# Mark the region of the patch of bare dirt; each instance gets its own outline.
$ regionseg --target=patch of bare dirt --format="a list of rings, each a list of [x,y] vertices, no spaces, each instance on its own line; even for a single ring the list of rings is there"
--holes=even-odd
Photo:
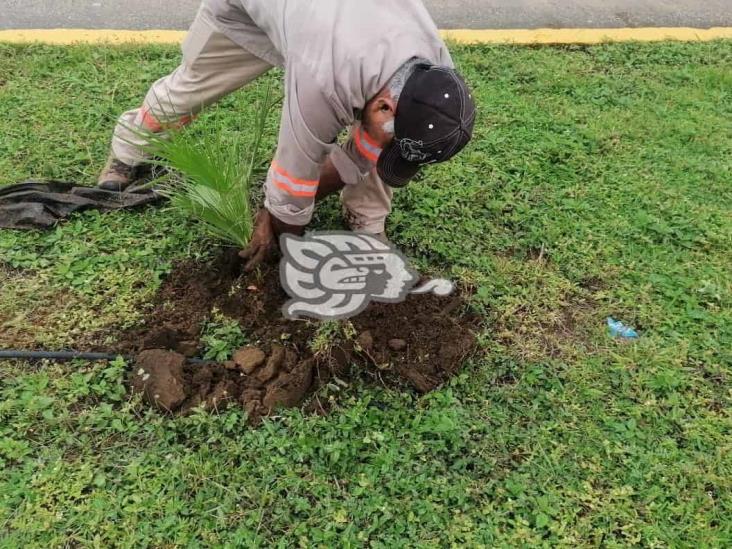
[[[336,338],[326,352],[315,355],[310,347],[320,323],[285,319],[280,310],[288,298],[280,286],[277,265],[268,265],[251,274],[242,274],[239,260],[233,251],[223,254],[211,264],[182,263],[177,265],[161,287],[153,309],[142,325],[124,334],[114,351],[139,355],[130,381],[131,389],[142,394],[149,403],[167,412],[187,413],[199,406],[213,411],[236,405],[245,407],[253,423],[282,407],[296,407],[336,374],[341,380],[357,374],[387,385],[408,386],[422,393],[434,390],[460,371],[465,360],[476,348],[475,319],[463,315],[463,302],[460,297],[414,296],[399,304],[374,303],[350,321],[352,336]],[[236,320],[254,344],[234,354],[233,360],[223,364],[196,364],[185,358],[199,354],[201,330],[213,307]]]
[[[579,353],[586,352],[592,348],[592,336],[599,318],[597,313],[598,305],[594,299],[583,291],[569,297],[561,307],[553,310],[533,310],[528,304],[526,308],[520,308],[509,318],[505,319],[495,327],[498,341],[514,355],[524,360],[541,360],[547,358],[558,358],[567,359],[575,356]]]

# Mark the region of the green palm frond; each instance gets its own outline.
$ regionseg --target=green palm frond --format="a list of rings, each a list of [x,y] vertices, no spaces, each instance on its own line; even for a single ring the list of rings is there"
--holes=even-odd
[[[235,140],[227,139],[223,132],[213,130],[201,138],[184,129],[168,131],[164,134],[145,134],[149,144],[145,151],[155,158],[154,163],[170,169],[170,173],[158,182],[158,190],[170,199],[173,205],[201,222],[211,234],[239,247],[244,247],[249,243],[253,228],[253,216],[250,197],[251,187],[263,176],[262,140],[269,110],[280,101],[271,99],[271,85],[267,83],[263,97],[258,106],[250,144],[246,146]]]

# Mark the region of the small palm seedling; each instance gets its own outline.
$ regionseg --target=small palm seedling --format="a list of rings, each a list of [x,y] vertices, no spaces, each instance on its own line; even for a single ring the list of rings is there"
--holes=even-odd
[[[173,129],[161,134],[144,134],[149,144],[144,150],[154,158],[153,163],[169,169],[169,173],[157,181],[159,192],[170,199],[173,206],[200,221],[211,234],[241,248],[247,247],[254,227],[250,194],[251,188],[263,175],[266,170],[261,155],[262,140],[269,111],[279,101],[271,99],[271,84],[266,84],[264,95],[258,105],[250,144],[246,146],[235,140],[228,139],[224,133],[215,129],[200,137],[185,129]]]

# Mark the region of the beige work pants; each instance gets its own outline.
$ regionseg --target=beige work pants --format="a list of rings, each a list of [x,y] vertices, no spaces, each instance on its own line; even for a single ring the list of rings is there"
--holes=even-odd
[[[155,82],[146,95],[142,107],[122,113],[114,131],[111,148],[113,155],[119,160],[129,165],[138,165],[145,162],[146,158],[142,148],[146,143],[139,130],[161,133],[165,127],[185,125],[190,122],[193,116],[226,95],[246,85],[270,69],[271,65],[240,47],[218,31],[205,10],[200,9],[182,45],[182,64],[170,74]],[[341,195],[345,217],[351,229],[374,234],[383,232],[386,218],[391,210],[392,192],[373,170],[367,175],[359,177],[356,183],[347,185]],[[353,180],[353,176],[342,179]]]

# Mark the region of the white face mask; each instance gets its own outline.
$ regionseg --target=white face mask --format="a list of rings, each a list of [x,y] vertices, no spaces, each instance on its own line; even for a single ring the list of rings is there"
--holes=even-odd
[[[394,119],[391,119],[383,124],[382,126],[382,130],[386,133],[392,136],[395,132],[395,123]]]

